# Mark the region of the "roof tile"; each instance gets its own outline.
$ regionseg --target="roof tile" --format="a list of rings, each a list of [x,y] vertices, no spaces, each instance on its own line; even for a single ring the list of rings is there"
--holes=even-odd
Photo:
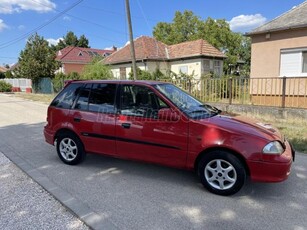
[[[290,10],[281,15],[265,24],[255,29],[246,35],[248,35],[259,34],[269,32],[285,30],[294,28],[298,28],[307,27],[307,1],[305,1],[299,5],[294,7]]]
[[[197,56],[202,56],[219,57],[223,58],[226,57],[225,55],[206,41],[201,39],[194,41],[185,42],[169,46],[159,41],[154,38],[146,36],[141,36],[134,41],[136,60],[168,60],[181,58],[185,58]],[[104,59],[104,63],[109,64],[123,63],[132,61],[130,52],[130,44],[127,44],[126,46]]]
[[[110,54],[114,52],[113,50],[104,50],[89,48],[75,47],[70,46],[66,47],[57,52],[57,55],[56,60],[63,62],[63,63],[67,62],[82,63],[89,63],[93,58],[95,56],[100,55],[98,56],[103,56],[106,54]]]

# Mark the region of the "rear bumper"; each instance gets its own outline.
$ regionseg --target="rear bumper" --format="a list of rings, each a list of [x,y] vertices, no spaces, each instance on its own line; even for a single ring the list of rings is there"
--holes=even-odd
[[[266,160],[258,161],[249,161],[248,164],[250,169],[251,179],[253,181],[264,182],[280,182],[285,180],[289,177],[291,170],[291,166],[294,160],[295,156],[295,152],[290,143],[286,142],[286,149],[284,153],[282,155],[274,157],[274,160],[270,161]]]
[[[50,144],[53,145],[54,145],[54,132],[50,130],[49,130],[47,126],[45,126],[44,129],[44,133],[45,141]]]

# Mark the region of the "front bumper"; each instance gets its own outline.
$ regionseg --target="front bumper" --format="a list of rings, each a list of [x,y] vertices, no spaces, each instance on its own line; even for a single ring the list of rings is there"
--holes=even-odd
[[[286,149],[284,153],[280,155],[274,156],[270,161],[267,156],[262,160],[260,161],[249,161],[248,164],[250,171],[250,176],[252,181],[265,182],[280,182],[286,180],[290,174],[291,170],[291,166],[295,158],[295,151],[289,142],[285,141]]]

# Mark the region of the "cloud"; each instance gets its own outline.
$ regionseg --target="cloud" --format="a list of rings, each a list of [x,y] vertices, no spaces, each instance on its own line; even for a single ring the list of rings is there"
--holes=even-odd
[[[5,29],[8,28],[8,27],[1,18],[0,21],[0,32]]]
[[[260,14],[257,14],[253,15],[240,15],[233,18],[229,22],[231,30],[235,31],[236,32],[246,32],[251,30],[255,28],[264,24],[267,20],[267,19]]]
[[[8,14],[17,13],[24,11],[31,10],[41,13],[48,12],[53,10],[56,8],[56,4],[49,0],[9,0],[11,1],[3,0],[5,1],[0,1],[0,13],[4,14]]]
[[[71,21],[71,18],[68,16],[64,16],[63,19],[65,21]]]
[[[57,45],[61,39],[62,40],[64,39],[62,38],[55,39],[51,38],[48,38],[50,39],[45,39],[48,41],[49,45]]]
[[[24,25],[20,25],[16,28],[18,28],[18,30],[24,30],[26,27]]]

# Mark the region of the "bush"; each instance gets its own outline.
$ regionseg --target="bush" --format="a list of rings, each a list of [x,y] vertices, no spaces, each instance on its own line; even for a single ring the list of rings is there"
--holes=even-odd
[[[64,82],[67,80],[79,80],[81,79],[80,75],[76,72],[72,72],[67,75],[66,75],[63,73],[57,73],[53,79],[52,80],[53,88],[56,93],[60,91],[64,86]]]
[[[67,78],[67,76],[65,74],[61,73],[57,73],[53,79],[52,80],[52,81],[54,92],[56,92],[56,93],[60,91],[64,86],[64,82]]]
[[[11,92],[12,90],[12,85],[3,81],[0,81],[0,92]]]

